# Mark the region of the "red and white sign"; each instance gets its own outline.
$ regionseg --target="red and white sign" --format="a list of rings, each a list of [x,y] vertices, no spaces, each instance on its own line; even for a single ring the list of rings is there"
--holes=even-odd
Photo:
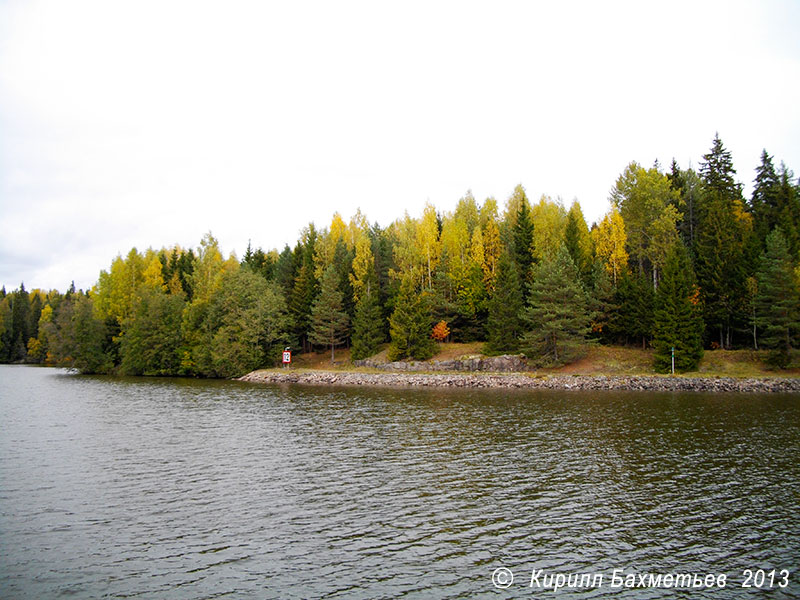
[[[284,351],[283,354],[282,362],[285,364],[291,363],[291,351]]]

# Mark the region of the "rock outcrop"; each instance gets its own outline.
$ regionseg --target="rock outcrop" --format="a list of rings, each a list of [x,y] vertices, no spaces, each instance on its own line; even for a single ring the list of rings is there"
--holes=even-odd
[[[749,393],[778,392],[800,393],[800,378],[751,378],[747,379],[655,376],[534,376],[517,373],[506,374],[450,373],[410,373],[406,372],[370,373],[323,371],[298,371],[277,369],[256,371],[242,377],[241,381],[264,383],[291,383],[312,385],[383,386],[407,387],[411,386],[473,388],[513,388],[567,390],[689,391],[712,392],[745,392]]]

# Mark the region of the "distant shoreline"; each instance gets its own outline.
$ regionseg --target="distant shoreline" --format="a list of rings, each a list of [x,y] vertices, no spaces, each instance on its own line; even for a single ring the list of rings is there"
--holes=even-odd
[[[800,393],[800,378],[778,377],[768,378],[657,376],[552,375],[548,376],[539,376],[516,373],[508,374],[444,373],[367,373],[347,371],[297,370],[268,369],[254,371],[237,379],[244,382],[314,385],[407,387],[433,387],[485,389],[500,388],[561,390],[679,391],[761,393]]]

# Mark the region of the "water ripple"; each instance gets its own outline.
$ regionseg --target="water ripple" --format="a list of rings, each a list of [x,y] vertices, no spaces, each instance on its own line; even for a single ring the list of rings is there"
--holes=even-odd
[[[532,593],[527,586],[533,568],[563,573],[612,571],[725,573],[741,582],[743,568],[793,569],[792,588],[773,591],[771,598],[798,597],[800,554],[800,397],[788,396],[354,389],[350,390],[178,380],[131,380],[69,376],[54,370],[0,366],[0,595],[5,598],[438,598],[513,597]],[[502,564],[512,569],[518,579],[503,593],[491,587],[491,572]],[[692,590],[692,598],[740,598],[743,589]],[[672,590],[638,589],[622,596],[641,598],[670,597]],[[582,599],[620,594],[606,587],[573,591]]]

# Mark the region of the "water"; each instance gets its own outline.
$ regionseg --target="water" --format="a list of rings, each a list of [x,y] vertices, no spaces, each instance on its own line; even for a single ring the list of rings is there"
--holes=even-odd
[[[778,569],[770,598],[800,598],[800,397],[783,395],[664,394],[317,388],[217,382],[82,377],[51,369],[0,366],[0,598],[373,598],[666,597],[735,598],[766,593],[741,587],[744,569]],[[726,573],[728,586],[687,590],[610,587],[614,568],[629,573]],[[534,568],[548,574],[603,574],[602,586],[546,591],[529,587]],[[503,591],[492,586],[492,573],[502,566],[514,573],[514,583]],[[789,587],[778,588],[780,569],[789,571]]]

